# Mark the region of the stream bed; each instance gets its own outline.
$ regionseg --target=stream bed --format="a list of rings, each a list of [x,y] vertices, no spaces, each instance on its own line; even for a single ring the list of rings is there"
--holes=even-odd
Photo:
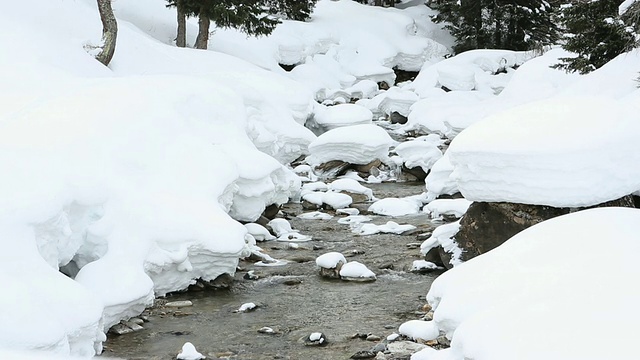
[[[174,359],[184,343],[190,342],[209,359],[221,358],[242,359],[347,359],[356,352],[370,349],[381,341],[368,341],[352,336],[357,333],[377,335],[382,339],[396,331],[404,321],[421,318],[426,293],[438,273],[418,274],[410,272],[413,260],[420,259],[418,234],[430,232],[436,225],[425,214],[392,218],[372,215],[374,224],[383,224],[390,220],[417,226],[416,231],[406,235],[381,234],[361,236],[352,233],[348,225],[337,224],[338,215],[330,220],[301,220],[294,216],[304,212],[300,204],[286,204],[281,208],[293,228],[313,237],[313,241],[297,243],[296,249],[290,243],[273,241],[257,243],[273,258],[291,261],[284,266],[260,267],[249,261],[241,261],[230,290],[189,292],[173,294],[157,301],[155,306],[144,312],[149,321],[144,323],[144,330],[122,335],[109,335],[103,356],[131,359]],[[320,278],[315,262],[316,257],[330,251],[342,252],[349,261],[359,261],[377,274],[377,281],[365,283]],[[398,183],[366,184],[378,198],[406,196],[420,194],[425,187],[422,183]],[[305,346],[302,340],[314,332],[323,332],[329,341],[325,347]],[[162,307],[166,301],[191,300],[193,306],[176,309]],[[254,312],[234,313],[243,303],[253,302],[259,306]],[[245,279],[244,275],[251,269],[260,277],[256,280]],[[257,331],[264,326],[274,329],[276,334],[264,334]],[[352,206],[365,210],[369,204],[361,203]]]

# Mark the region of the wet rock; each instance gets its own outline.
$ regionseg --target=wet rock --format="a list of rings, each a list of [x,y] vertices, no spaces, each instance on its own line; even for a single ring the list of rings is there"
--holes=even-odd
[[[395,355],[410,355],[423,349],[427,347],[426,345],[413,342],[409,341],[398,341],[387,344],[388,351]]]
[[[433,320],[434,312],[432,311],[428,311],[422,318],[422,320],[427,321],[431,321]]]
[[[111,327],[109,330],[110,333],[118,335],[122,335],[134,332],[134,330],[124,324],[120,323]]]
[[[325,334],[324,334],[320,332],[315,332],[313,333],[312,333],[304,339],[304,344],[307,346],[325,346],[328,344],[328,340]]]
[[[355,165],[354,168],[357,172],[366,174],[370,174],[375,176],[374,172],[371,170],[376,169],[382,165],[382,162],[378,159],[375,160],[365,165]]]
[[[335,178],[339,176],[344,174],[351,166],[351,164],[338,160],[333,160],[328,162],[321,164],[314,169],[316,174],[321,178],[327,179],[328,178]]]
[[[494,249],[519,232],[538,223],[562,215],[567,214],[576,209],[549,207],[551,206],[520,204],[501,202],[497,203],[473,202],[467,212],[461,219],[459,232],[455,236],[455,240],[463,251],[461,259],[465,261]],[[633,197],[629,195],[622,198],[593,206],[588,208],[616,206],[625,207],[634,207]]]
[[[450,265],[446,266],[444,264],[449,264],[449,260],[450,255],[442,250],[442,247],[438,246],[431,249],[425,255],[424,260],[433,263],[442,268],[450,267]]]
[[[262,215],[263,216],[268,219],[274,219],[278,213],[280,209],[280,206],[275,204],[270,204],[272,205],[267,206],[264,211]]]
[[[381,337],[373,334],[369,334],[365,339],[365,340],[374,342],[382,340],[381,339]]]
[[[178,301],[168,302],[163,306],[167,307],[172,308],[177,308],[188,307],[193,306],[193,303],[189,300],[182,300],[184,301]]]
[[[313,245],[312,250],[322,250],[326,247],[319,245]]]
[[[128,327],[135,332],[135,331],[139,331],[144,329],[142,325],[131,321],[127,321],[123,324]]]
[[[316,259],[316,263],[320,268],[320,276],[327,278],[331,278],[340,279],[340,272],[343,266],[343,265],[347,263],[345,257],[341,253],[335,252],[330,252],[320,256]]]
[[[315,261],[316,258],[312,256],[301,255],[298,255],[287,258],[287,260],[298,263],[303,263]]]
[[[291,286],[297,285],[302,283],[302,279],[296,278],[294,279],[287,279],[284,281],[283,282],[284,285]]]
[[[439,345],[443,346],[444,347],[450,347],[451,342],[450,341],[446,336],[441,336],[436,339]]]
[[[273,335],[277,334],[277,330],[276,332],[273,328],[267,327],[263,327],[258,330],[259,333]]]
[[[376,357],[376,353],[368,350],[362,350],[364,351],[359,351],[354,354],[349,358],[353,359],[369,359],[374,358]]]
[[[145,321],[142,319],[138,317],[130,318],[128,322],[139,325],[143,325]]]
[[[406,244],[406,247],[409,249],[419,249],[421,245],[421,243],[414,242],[416,243],[412,243]],[[419,234],[418,236],[420,236]]]
[[[371,351],[375,353],[387,351],[387,347],[385,343],[379,343],[372,347]]]
[[[422,242],[430,238],[432,234],[432,232],[431,231],[427,232],[421,233],[416,236],[416,240]]]
[[[262,276],[257,273],[253,270],[249,270],[243,277],[244,279],[249,280],[257,280],[261,278]]]
[[[383,269],[393,270],[395,266],[394,267],[394,262],[387,262],[382,264],[377,268],[385,270]]]
[[[224,273],[217,277],[213,280],[205,283],[206,286],[214,290],[218,290],[229,289],[233,283],[234,279],[230,274]]]
[[[399,113],[400,112],[392,111],[389,117],[389,121],[393,124],[406,124],[408,120],[409,119],[405,116]]]

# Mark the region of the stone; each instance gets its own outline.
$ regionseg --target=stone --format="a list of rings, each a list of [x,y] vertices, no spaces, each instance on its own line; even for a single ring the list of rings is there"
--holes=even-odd
[[[181,301],[178,301],[168,302],[164,305],[165,307],[176,308],[188,307],[193,306],[193,303],[189,300],[185,300]]]
[[[123,324],[133,330],[135,333],[135,331],[139,331],[144,329],[141,325],[136,323],[132,321],[127,321]]]
[[[134,318],[129,319],[129,322],[131,322],[138,325],[143,325],[144,322],[146,322],[142,319],[138,317],[134,317]]]
[[[373,334],[370,334],[364,339],[368,341],[376,342],[381,340],[381,337]]]
[[[388,351],[394,354],[403,355],[409,355],[419,351],[427,347],[426,345],[413,342],[409,341],[398,341],[394,342],[387,344]]]
[[[257,280],[261,278],[262,277],[253,270],[249,270],[243,277],[244,279],[249,280]]]
[[[113,326],[109,329],[109,332],[118,335],[122,335],[134,332],[134,330],[127,326],[121,323],[120,323]]]
[[[301,284],[302,282],[302,280],[298,278],[294,278],[296,279],[287,279],[283,281],[283,284],[288,286],[292,286]]]
[[[315,332],[313,333],[312,333],[304,339],[304,344],[307,346],[325,346],[328,344],[328,340],[325,334],[324,334],[320,332]]]
[[[429,311],[421,318],[426,321],[432,321],[433,319],[434,313],[433,311]]]
[[[259,333],[267,334],[272,335],[274,335],[278,333],[273,329],[269,327],[263,327],[258,330]]]
[[[362,350],[364,351],[359,351],[354,354],[349,358],[353,359],[369,359],[374,358],[376,357],[376,353],[366,350]]]
[[[463,251],[461,260],[465,261],[487,252],[497,247],[516,234],[525,229],[543,221],[581,209],[557,208],[549,206],[521,204],[502,202],[495,203],[479,202],[473,202],[460,222],[460,230],[455,236],[455,240]],[[621,198],[589,207],[589,208],[617,206],[626,207],[634,207],[633,197],[629,195]],[[445,266],[452,267],[446,259],[441,259]]]
[[[446,347],[449,347],[451,343],[451,341],[445,336],[441,336],[436,339],[439,345]]]
[[[371,351],[375,353],[387,351],[387,347],[385,343],[379,343],[372,347]]]
[[[406,124],[408,120],[409,119],[405,116],[399,113],[400,112],[393,111],[389,116],[389,121],[393,124]]]

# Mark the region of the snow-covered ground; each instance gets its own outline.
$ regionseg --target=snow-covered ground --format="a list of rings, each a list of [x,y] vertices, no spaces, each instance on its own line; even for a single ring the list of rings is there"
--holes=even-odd
[[[421,5],[398,10],[365,6],[346,0],[320,0],[310,22],[284,21],[270,37],[250,38],[233,30],[217,29],[210,41],[211,52],[172,47],[175,30],[175,10],[156,0],[120,0],[112,2],[120,25],[115,56],[108,69],[95,61],[83,47],[100,43],[101,25],[94,0],[26,0],[7,3],[0,14],[0,214],[0,275],[6,291],[1,314],[0,351],[34,349],[59,355],[89,357],[100,351],[106,329],[120,320],[139,314],[158,295],[185,288],[199,277],[206,280],[235,271],[238,259],[255,249],[255,240],[273,240],[265,228],[239,223],[256,221],[266,206],[304,197],[338,208],[349,206],[349,197],[340,190],[375,197],[352,181],[338,181],[323,187],[316,183],[301,191],[301,182],[315,179],[311,166],[298,167],[299,177],[287,165],[304,154],[310,166],[337,159],[361,165],[376,161],[422,167],[427,173],[426,196],[379,200],[369,210],[386,215],[418,214],[423,205],[441,195],[460,191],[468,200],[519,202],[560,206],[590,206],[640,190],[640,151],[633,135],[639,132],[640,91],[637,86],[639,51],[624,54],[590,75],[566,74],[548,67],[567,53],[557,48],[535,58],[533,53],[493,50],[471,51],[443,61],[453,39],[427,18],[433,11]],[[429,298],[435,304],[438,327],[454,335],[452,358],[550,358],[549,354],[566,354],[565,358],[581,358],[592,333],[618,336],[608,355],[632,355],[626,330],[637,294],[621,291],[622,280],[634,273],[630,225],[638,222],[636,211],[606,210],[571,215],[532,232],[537,237],[557,240],[552,254],[547,246],[544,259],[522,254],[515,244],[495,252],[501,267],[481,259],[463,265],[438,281]],[[394,128],[398,133],[425,132],[432,134],[398,146],[373,120],[396,112],[409,118],[406,124]],[[596,267],[595,251],[605,238],[608,247],[621,250],[613,265],[589,277],[596,294],[582,289],[578,274]],[[583,302],[607,310],[606,316],[577,318],[559,312],[577,298],[558,289],[576,285]],[[526,278],[514,274],[524,274],[541,293],[529,298],[487,286]],[[440,244],[456,254],[452,238],[458,222],[437,229],[421,251]],[[424,209],[432,213],[459,215],[468,203],[434,204]],[[517,353],[517,338],[534,339],[543,333],[546,341],[529,354]],[[312,240],[277,221],[277,237],[291,242]],[[395,84],[394,67],[421,72],[413,83]],[[470,296],[456,297],[467,289],[459,284],[458,273],[480,276]],[[313,117],[329,131],[318,137],[303,125]],[[385,227],[367,227],[376,231],[406,231],[401,225],[389,222]],[[187,32],[191,44],[197,31],[197,19],[188,19]],[[338,103],[361,97],[358,103],[327,108],[315,102]],[[515,306],[521,301],[532,301],[532,316]],[[575,235],[584,230],[592,245],[585,248]],[[441,149],[445,138],[454,139],[443,157]],[[552,273],[552,281],[542,281],[532,275]],[[481,331],[485,319],[491,319],[491,331]],[[384,92],[375,83],[383,81],[392,87]],[[277,64],[298,65],[288,73]],[[535,254],[535,244],[521,245]],[[527,329],[519,318],[535,323]],[[393,146],[399,156],[388,158]],[[493,333],[500,342],[486,340]],[[308,217],[327,218],[316,212]]]

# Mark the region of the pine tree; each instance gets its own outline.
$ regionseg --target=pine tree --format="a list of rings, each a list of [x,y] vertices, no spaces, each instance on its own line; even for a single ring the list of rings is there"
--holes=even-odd
[[[602,66],[620,54],[630,50],[634,46],[635,40],[633,33],[618,16],[618,8],[623,0],[576,0],[564,8],[562,16],[564,25],[567,31],[563,48],[578,55],[574,57],[560,58],[561,62],[552,67],[572,72],[587,73]]]
[[[196,41],[195,47],[199,49],[206,49],[209,37],[209,28],[211,20],[220,28],[235,28],[249,35],[266,35],[271,33],[279,22],[280,16],[296,20],[304,20],[308,18],[317,0],[167,0],[169,6],[178,7],[178,21],[180,25],[181,13],[187,16],[197,16],[199,20],[199,31]],[[178,31],[177,44],[181,39],[182,33]]]
[[[433,2],[432,6],[440,13],[432,19],[436,22],[444,22],[446,27],[457,40],[453,50],[457,53],[472,49],[497,48],[516,50],[527,50],[554,43],[559,37],[558,28],[554,21],[555,14],[558,8],[557,0],[517,0],[513,1],[501,0],[442,0],[444,1]]]

